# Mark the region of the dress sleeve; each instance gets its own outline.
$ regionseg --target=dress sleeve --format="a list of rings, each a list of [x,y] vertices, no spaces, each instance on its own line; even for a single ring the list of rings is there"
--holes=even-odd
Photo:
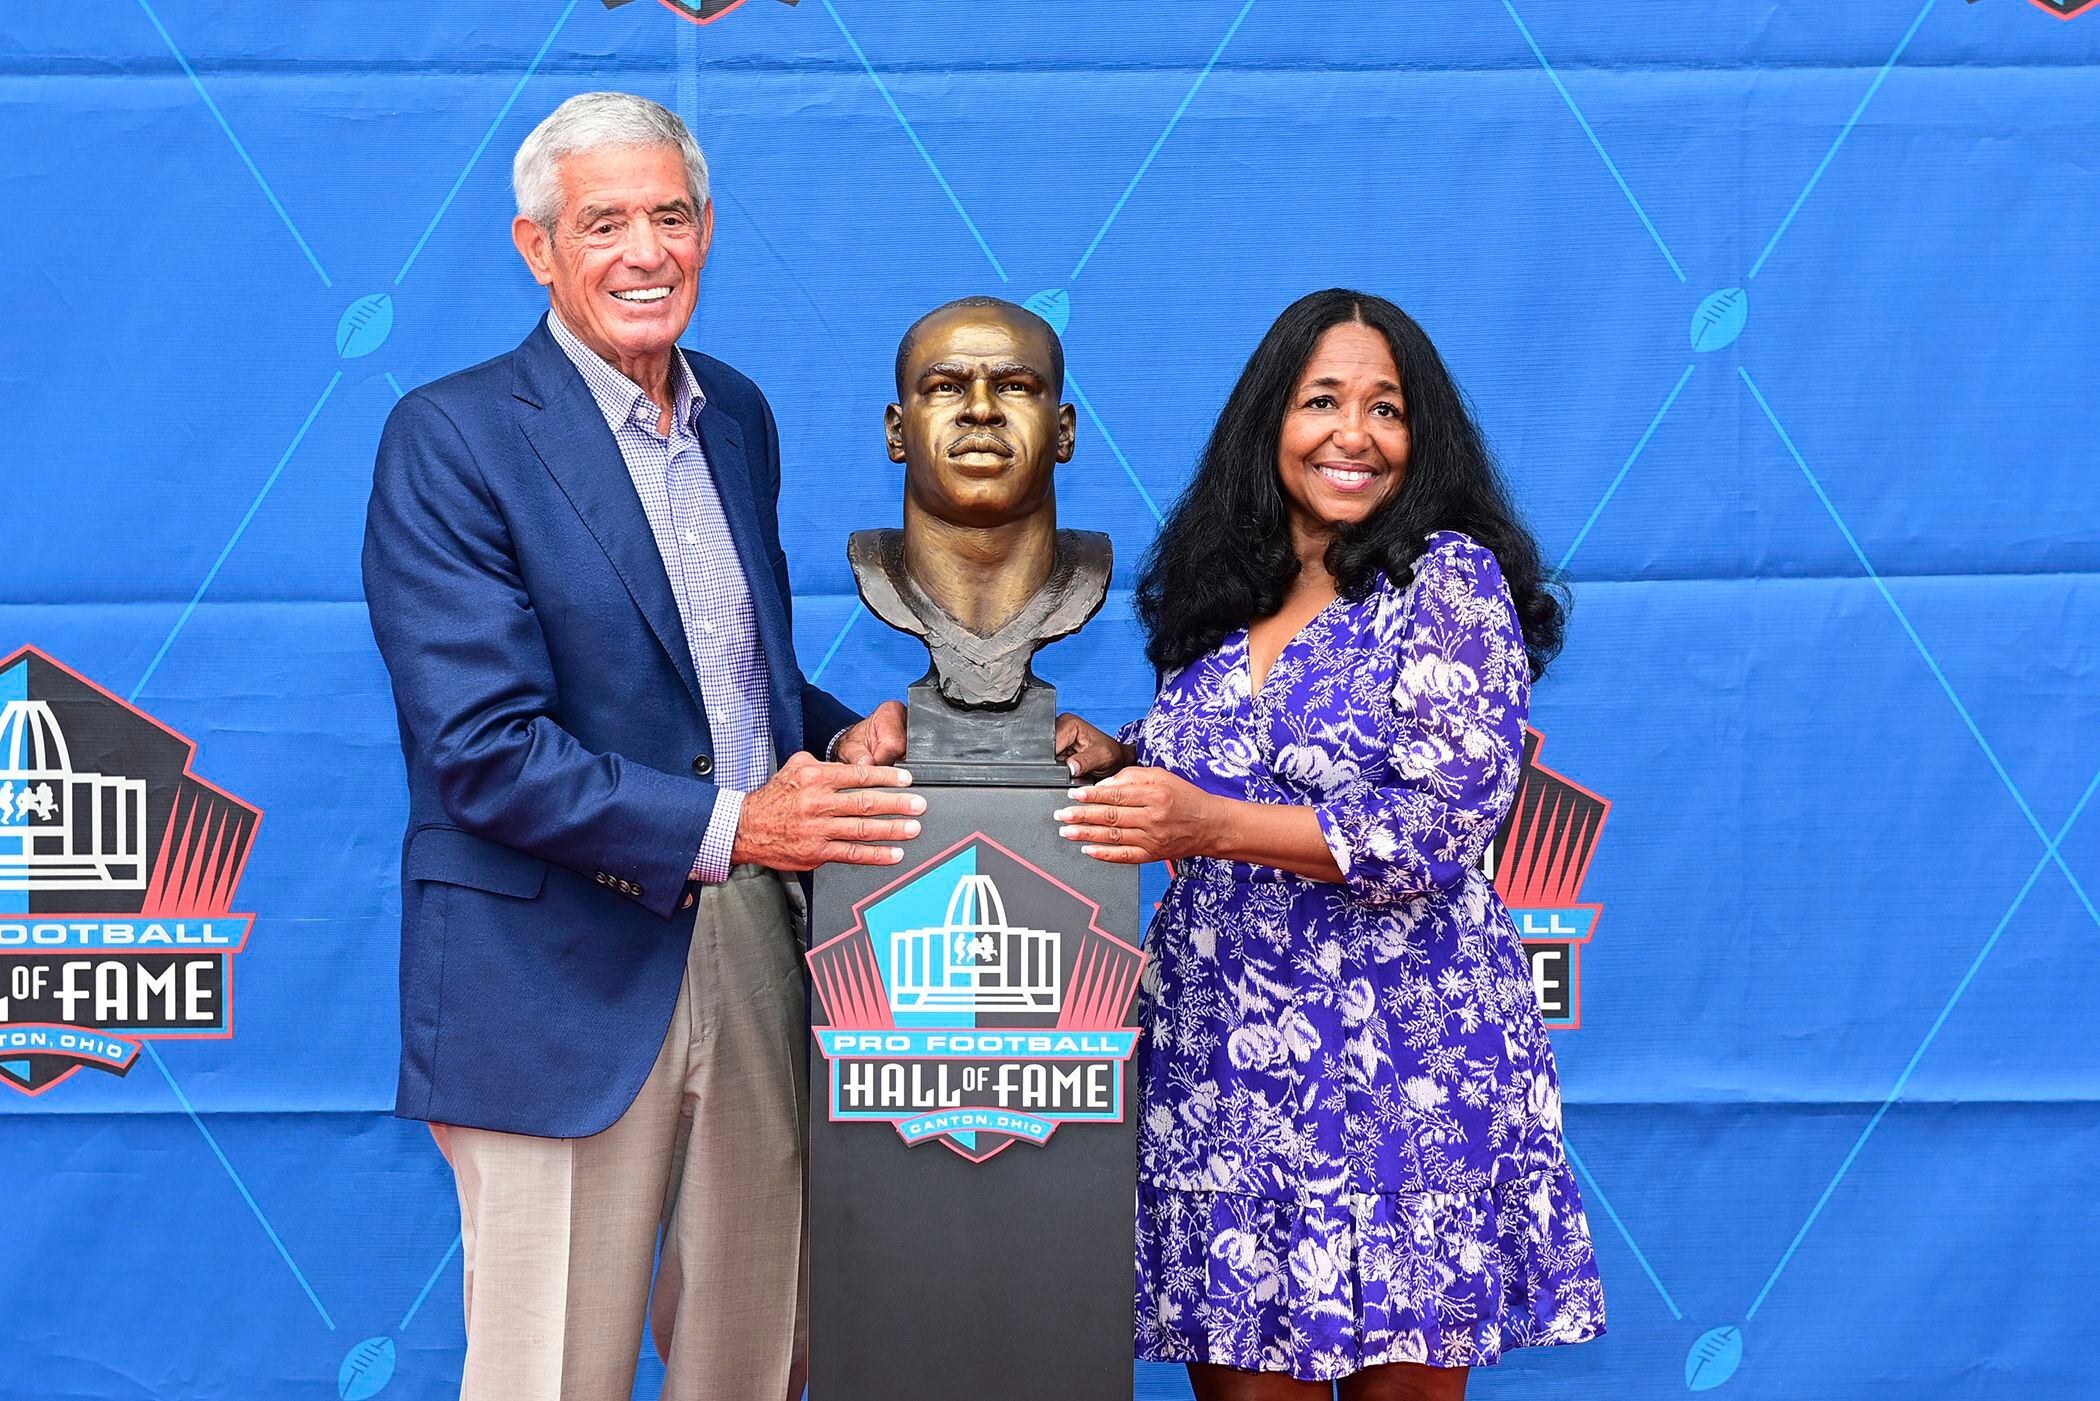
[[[1470,540],[1460,539],[1432,549],[1418,562],[1410,607],[1402,610],[1393,644],[1399,651],[1391,700],[1398,713],[1386,772],[1375,780],[1358,779],[1315,808],[1322,832],[1353,896],[1367,904],[1393,905],[1453,888],[1477,865],[1511,803],[1521,774],[1530,664],[1516,613],[1494,554]]]

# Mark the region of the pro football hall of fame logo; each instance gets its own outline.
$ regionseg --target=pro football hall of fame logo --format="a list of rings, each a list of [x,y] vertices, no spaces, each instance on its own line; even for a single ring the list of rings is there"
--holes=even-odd
[[[1099,928],[1097,904],[981,833],[973,834],[853,906],[854,926],[814,947],[808,956],[820,1004],[815,1033],[827,1064],[830,1117],[836,1121],[889,1122],[910,1146],[936,1139],[968,1160],[982,1162],[1019,1140],[1042,1146],[1062,1122],[1122,1122],[1126,1065],[1138,1033],[1127,1021],[1144,959],[1138,949]]]
[[[2100,4],[2100,0],[2028,0],[2032,5],[2057,18],[2068,20],[2086,12]],[[1977,0],[1969,0],[1973,5]]]
[[[700,25],[709,24],[743,5],[747,0],[657,0],[667,9],[683,18]],[[607,9],[617,8],[633,2],[632,0],[602,0]],[[796,5],[800,0],[782,0],[785,4]]]
[[[1511,809],[1482,864],[1512,916],[1525,945],[1540,1014],[1548,1027],[1573,1030],[1581,1026],[1580,954],[1594,932],[1602,906],[1579,902],[1581,888],[1611,803],[1536,761],[1543,736],[1526,726],[1524,767]]]
[[[262,814],[189,772],[195,744],[31,647],[0,661],[0,1015],[0,1081],[25,1094],[40,1095],[84,1067],[126,1075],[146,1038],[224,1038],[232,1035],[230,959],[244,947],[254,916],[229,912]]]

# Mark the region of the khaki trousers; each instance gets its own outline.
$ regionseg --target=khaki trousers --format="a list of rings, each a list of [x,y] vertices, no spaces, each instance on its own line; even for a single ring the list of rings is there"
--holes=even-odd
[[[805,1211],[806,1115],[806,977],[782,882],[753,865],[700,892],[687,972],[662,1049],[634,1104],[611,1127],[586,1139],[548,1139],[433,1123],[432,1131],[455,1174],[461,1204],[468,1346],[461,1401],[629,1401],[645,1312],[667,1372],[663,1401],[793,1401],[801,1396],[807,1335],[808,1251]]]

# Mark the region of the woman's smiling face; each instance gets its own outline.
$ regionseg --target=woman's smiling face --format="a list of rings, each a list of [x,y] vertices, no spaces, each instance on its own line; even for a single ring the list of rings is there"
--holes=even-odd
[[[1337,527],[1360,523],[1397,493],[1405,477],[1410,440],[1399,370],[1384,335],[1372,327],[1352,322],[1332,326],[1321,337],[1301,371],[1281,425],[1277,469],[1295,534],[1303,538],[1330,537]]]

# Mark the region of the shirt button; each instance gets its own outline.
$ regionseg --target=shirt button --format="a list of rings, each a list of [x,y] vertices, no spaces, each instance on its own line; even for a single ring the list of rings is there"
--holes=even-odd
[[[714,762],[710,755],[703,754],[695,757],[691,766],[695,774],[704,777],[712,773],[714,766]]]
[[[687,545],[696,545],[700,543],[700,533],[694,529],[681,530],[681,538]]]

